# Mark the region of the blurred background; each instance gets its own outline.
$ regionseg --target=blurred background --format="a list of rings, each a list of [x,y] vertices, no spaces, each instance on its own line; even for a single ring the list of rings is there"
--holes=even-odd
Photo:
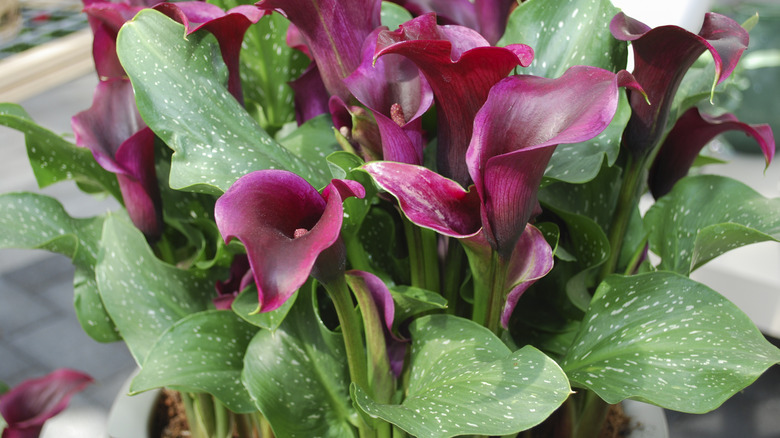
[[[0,380],[12,386],[26,379],[43,375],[63,366],[90,373],[97,382],[74,398],[70,408],[50,425],[54,437],[106,437],[105,424],[108,411],[121,386],[136,366],[123,344],[98,344],[81,331],[72,306],[72,266],[67,258],[41,251],[0,250]],[[0,102],[20,103],[34,120],[52,131],[70,136],[70,117],[89,107],[97,81],[91,59],[91,34],[79,0],[0,0]],[[742,22],[758,11],[761,20],[751,32],[751,42],[734,80],[728,83],[728,92],[714,103],[749,123],[770,123],[775,133],[780,133],[780,12],[780,0],[743,2],[734,0],[612,0],[618,8],[651,26],[677,24],[697,33],[704,12],[714,9]],[[780,337],[780,245],[767,243],[754,245],[728,253],[696,272],[694,278],[720,291],[748,314],[773,343]],[[723,437],[780,438],[780,367],[775,366],[754,384],[715,411],[701,416],[667,412],[672,438]],[[115,202],[83,194],[71,183],[62,183],[39,190],[25,156],[24,135],[0,125],[0,192],[34,191],[58,198],[72,216],[87,217],[118,207]],[[743,134],[716,139],[706,152],[729,163],[705,166],[696,171],[718,173],[738,178],[768,197],[780,197],[780,164],[774,163],[766,172],[757,146]]]

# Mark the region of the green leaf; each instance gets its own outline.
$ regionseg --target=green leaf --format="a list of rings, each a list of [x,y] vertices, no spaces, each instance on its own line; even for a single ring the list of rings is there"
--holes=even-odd
[[[399,405],[379,404],[370,399],[362,388],[352,385],[353,396],[358,406],[370,416],[385,419],[415,436],[437,438],[466,434],[491,435],[515,434],[542,422],[568,397],[570,390],[566,376],[554,361],[530,345],[513,353],[498,338],[485,328],[471,321],[449,315],[429,315],[413,321],[410,327],[412,344],[409,385],[406,399]]]
[[[294,294],[278,308],[271,312],[255,313],[258,307],[258,294],[256,285],[252,284],[240,293],[236,298],[232,304],[232,310],[240,317],[247,322],[261,328],[272,331],[276,330],[285,318],[296,300],[298,293]]]
[[[142,234],[128,220],[110,214],[105,221],[101,240],[103,244],[95,269],[98,286],[102,300],[137,363],[143,364],[157,339],[177,321],[188,315],[214,307],[210,301],[216,296],[215,288],[218,272],[206,272],[199,270],[186,271],[164,263],[155,257]]]
[[[120,339],[112,321],[102,303],[97,286],[94,268],[100,245],[100,238],[104,217],[84,218],[72,218],[57,200],[44,195],[29,193],[8,193],[0,196],[0,247],[15,248],[42,249],[62,254],[70,258],[75,266],[74,281],[74,304],[77,317],[84,331],[95,340],[102,342],[112,342]]]
[[[243,382],[256,402],[257,407],[269,421],[276,436],[309,438],[314,436],[339,438],[357,436],[353,425],[357,418],[351,405],[347,391],[349,379],[342,335],[328,330],[315,312],[311,288],[304,287],[299,291],[301,295],[279,328],[274,332],[262,330],[251,341],[244,360]]]
[[[391,30],[395,30],[403,23],[413,18],[410,12],[402,6],[388,1],[382,1],[381,8],[381,24]]]
[[[212,310],[193,314],[178,321],[161,336],[150,350],[139,374],[133,379],[130,389],[131,393],[137,393],[160,387],[168,387],[187,392],[206,392],[214,396],[233,412],[242,413],[256,412],[256,408],[249,394],[241,382],[244,355],[250,341],[259,329],[245,322],[232,312],[220,310]]]
[[[416,315],[432,310],[439,310],[447,308],[447,300],[438,293],[424,289],[410,286],[393,286],[390,290],[395,306],[395,322],[399,324]]]
[[[153,131],[173,150],[170,184],[172,188],[220,194],[241,176],[255,170],[274,168],[290,170],[300,175],[316,186],[323,186],[328,182],[325,174],[277,143],[268,133],[264,131],[228,92],[226,88],[227,69],[222,61],[217,42],[208,32],[197,32],[184,38],[184,27],[152,9],[145,9],[121,28],[117,44],[120,59],[133,84],[140,114]]]
[[[615,72],[626,67],[627,43],[616,40],[609,31],[609,21],[620,11],[607,0],[529,0],[519,5],[509,18],[506,32],[496,46],[520,43],[529,45],[535,50],[535,58],[532,64],[520,73],[553,78],[559,77],[570,67],[576,65],[590,65]]]
[[[80,147],[67,141],[60,136],[36,124],[19,104],[2,103],[0,107],[0,124],[24,133],[28,155],[33,172],[39,187],[45,187],[60,181],[73,180],[82,187],[89,188],[91,192],[104,191],[109,193],[121,202],[122,198],[115,175],[105,170],[98,165],[89,149]]]
[[[329,165],[326,159],[329,155],[341,149],[334,135],[333,125],[330,116],[326,114],[322,114],[311,119],[306,122],[278,140],[283,146],[298,156],[309,160],[312,166],[317,166],[322,174],[328,174],[330,169]]]
[[[630,277],[616,276],[608,277],[597,290],[579,333],[562,364],[572,381],[595,392],[606,401],[613,404],[629,398],[688,413],[704,413],[716,408],[727,399],[757,379],[769,366],[780,361],[780,350],[770,344],[745,314],[718,293],[699,283],[670,272],[656,272]]]
[[[738,247],[762,241],[778,241],[780,237],[780,198],[767,199],[746,185],[726,177],[711,175],[703,175],[684,178],[678,182],[670,193],[660,199],[645,215],[645,226],[648,230],[650,249],[662,259],[658,269],[672,271],[686,275],[721,254]]]

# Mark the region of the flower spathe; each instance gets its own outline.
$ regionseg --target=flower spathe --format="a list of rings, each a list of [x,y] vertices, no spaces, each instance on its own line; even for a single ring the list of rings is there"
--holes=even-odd
[[[438,129],[437,164],[439,173],[465,186],[469,183],[469,173],[463,160],[472,132],[472,122],[475,114],[484,103],[491,87],[507,75],[517,66],[529,66],[533,58],[533,50],[525,44],[515,44],[505,47],[492,47],[477,31],[461,26],[437,26],[435,14],[427,14],[406,22],[396,31],[384,31],[378,35],[376,58],[392,54],[402,55],[414,62],[426,78],[433,92],[437,107]]]
[[[720,83],[730,75],[748,44],[749,38],[748,32],[732,19],[715,13],[706,13],[700,33],[695,34],[677,26],[664,26],[652,28],[620,12],[611,20],[610,29],[615,39],[630,41],[634,54],[635,68],[632,72],[647,94],[646,99],[638,93],[630,93],[632,114],[623,136],[623,142],[635,157],[646,156],[657,146],[664,133],[672,102],[685,73],[701,54],[708,50],[712,55],[715,63],[715,85]]]
[[[651,192],[656,199],[671,191],[675,183],[687,174],[697,156],[707,143],[720,133],[732,130],[738,130],[755,139],[764,155],[767,167],[770,163],[775,154],[775,144],[772,130],[768,124],[752,125],[741,122],[732,114],[723,114],[719,116],[711,116],[700,112],[697,107],[692,107],[679,118],[664,140],[649,172],[648,183]]]
[[[65,409],[74,394],[81,391],[94,380],[90,376],[80,372],[68,369],[59,369],[43,377],[27,380],[0,396],[0,413],[8,425],[2,434],[2,438],[38,438],[45,422]]]
[[[245,245],[249,262],[258,290],[258,309],[262,312],[272,311],[282,305],[306,280],[311,274],[318,278],[339,275],[332,270],[344,270],[344,251],[338,251],[340,242],[339,238],[343,217],[342,201],[350,196],[363,197],[366,191],[358,182],[344,180],[334,180],[320,193],[304,179],[291,172],[280,170],[262,170],[247,174],[234,183],[227,192],[218,199],[215,206],[215,221],[226,243],[235,238]],[[318,257],[332,247],[336,252],[332,251],[318,264]]]

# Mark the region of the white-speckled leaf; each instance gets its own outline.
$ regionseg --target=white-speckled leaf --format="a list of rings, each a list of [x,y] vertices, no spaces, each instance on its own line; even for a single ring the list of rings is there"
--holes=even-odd
[[[0,105],[0,124],[19,131],[25,134],[27,152],[31,167],[39,187],[45,187],[60,181],[73,180],[79,183],[81,187],[88,188],[92,191],[105,191],[111,194],[118,200],[122,199],[116,178],[113,174],[104,170],[98,165],[89,149],[79,147],[56,134],[36,124],[22,107],[15,104],[5,103]]]
[[[276,330],[289,312],[297,298],[297,293],[293,295],[288,299],[278,308],[270,312],[255,313],[258,306],[258,294],[256,285],[252,284],[240,293],[233,302],[231,308],[237,315],[249,323],[258,327],[271,331]]]
[[[521,73],[553,78],[561,76],[569,67],[576,65],[588,65],[614,71],[625,68],[627,57],[627,43],[616,40],[611,34],[609,28],[610,20],[620,11],[607,0],[530,0],[523,3],[510,15],[506,31],[497,45],[502,46],[514,43],[521,43],[529,45],[534,49],[535,55],[534,60],[528,68],[522,69]]]
[[[270,423],[276,436],[290,438],[330,437],[334,438],[357,437],[355,428],[356,414],[350,402],[348,392],[349,380],[342,334],[329,331],[322,323],[315,312],[310,287],[304,287],[299,292],[299,296],[293,308],[276,331],[261,330],[251,341],[245,357],[243,379],[245,385],[254,399],[258,408]]]
[[[687,278],[670,272],[656,272],[630,277],[616,276],[608,277],[597,290],[579,332],[562,365],[572,382],[592,390],[609,403],[618,403],[626,397],[689,413],[704,413],[716,408],[731,396],[751,383],[770,366],[780,361],[780,350],[769,343],[745,314],[721,295],[705,286]]]
[[[256,408],[241,380],[244,355],[249,342],[259,329],[245,322],[231,311],[211,310],[190,315],[178,321],[164,333],[150,351],[138,375],[133,379],[130,389],[131,393],[136,393],[159,387],[169,387],[186,392],[205,392],[214,396],[233,412],[242,413],[256,412]]]
[[[645,225],[649,232],[650,249],[662,258],[659,269],[673,271],[686,275],[716,257],[732,249],[760,241],[778,241],[780,237],[780,198],[768,199],[742,183],[726,177],[711,175],[703,175],[685,178],[677,183],[671,192],[659,200],[645,215]]]
[[[325,171],[296,156],[273,140],[229,93],[226,87],[227,69],[222,61],[216,39],[208,32],[197,32],[184,38],[184,27],[155,10],[145,9],[121,28],[117,44],[120,59],[133,84],[140,114],[153,131],[174,150],[170,178],[171,188],[220,194],[241,176],[254,170],[274,168],[290,170],[299,174],[315,186],[320,187],[328,183]]]
[[[104,217],[89,218],[72,218],[57,200],[44,195],[29,193],[11,193],[0,195],[0,247],[17,248],[42,249],[63,254],[71,259],[75,267],[74,280],[74,304],[78,320],[87,334],[96,340],[102,342],[112,342],[120,339],[116,330],[102,303],[95,279],[94,267],[99,249],[99,243]]]
[[[101,249],[95,270],[98,286],[104,305],[136,361],[141,365],[158,338],[177,321],[188,315],[213,307],[211,299],[216,297],[215,284],[218,278],[214,273],[194,269],[186,271],[164,263],[155,257],[142,234],[127,220],[111,214],[106,218],[103,228]]]
[[[576,65],[588,65],[614,71],[625,68],[627,56],[626,43],[616,40],[609,31],[609,22],[618,11],[609,0],[530,0],[521,4],[510,16],[506,32],[497,45],[502,46],[514,43],[529,44],[535,50],[535,59],[528,68],[519,69],[519,74],[529,74],[551,78],[559,77],[570,67]],[[559,146],[553,155],[545,172],[545,177],[576,183],[588,181],[596,176],[605,157],[611,166],[617,157],[621,135],[630,115],[630,109],[625,98],[621,95],[618,110],[614,119],[602,134],[587,142]]]
[[[430,315],[414,320],[410,326],[412,343],[409,384],[407,396],[400,405],[379,404],[370,399],[362,389],[353,385],[353,397],[360,408],[372,417],[379,417],[396,425],[414,436],[430,438],[449,437],[460,435],[500,435],[515,434],[541,422],[563,403],[570,393],[570,387],[565,374],[553,360],[532,346],[513,352],[487,329],[471,321],[449,315]]]

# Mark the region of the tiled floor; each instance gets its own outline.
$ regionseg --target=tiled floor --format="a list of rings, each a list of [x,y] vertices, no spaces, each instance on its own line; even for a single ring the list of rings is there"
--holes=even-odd
[[[78,432],[70,436],[82,438],[102,438],[105,416],[120,386],[135,366],[133,360],[122,343],[100,344],[90,339],[81,330],[73,312],[71,286],[73,269],[66,257],[36,251],[0,250],[0,380],[13,385],[25,379],[42,375],[60,367],[70,367],[82,370],[94,376],[97,382],[73,400],[71,412],[88,412],[94,433]],[[780,367],[775,366],[753,385],[710,414],[698,416],[667,412],[672,438],[780,438]],[[95,79],[89,75],[22,103],[35,120],[57,132],[68,132],[70,115],[89,106]],[[37,190],[26,160],[22,135],[0,126],[0,193],[15,190]],[[42,191],[60,199],[72,215],[89,216],[113,208],[115,204],[80,194],[73,185],[61,184]],[[61,434],[55,438],[67,438]]]

